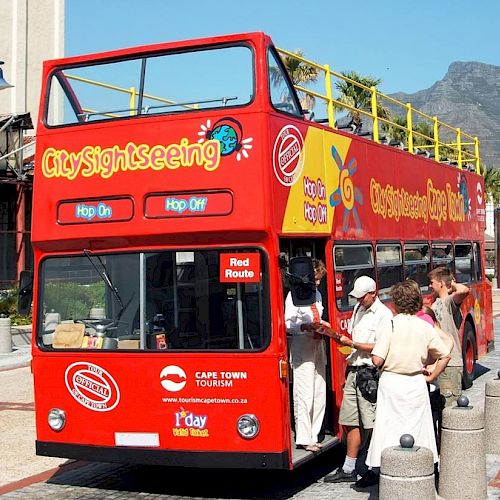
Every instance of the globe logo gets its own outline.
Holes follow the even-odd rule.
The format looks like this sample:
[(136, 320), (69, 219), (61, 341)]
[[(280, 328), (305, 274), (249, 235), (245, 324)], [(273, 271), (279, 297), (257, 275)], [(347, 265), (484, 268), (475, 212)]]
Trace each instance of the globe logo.
[(217, 140), (220, 145), (220, 153), (221, 157), (230, 155), (234, 153), (238, 162), (249, 157), (249, 153), (253, 147), (253, 138), (249, 137), (243, 138), (243, 129), (240, 123), (232, 117), (225, 117), (216, 121), (212, 129), (212, 120), (208, 120), (200, 126), (198, 143), (202, 143), (206, 140)]
[(225, 124), (215, 127), (210, 134), (210, 139), (218, 140), (221, 145), (221, 155), (224, 156), (228, 155), (234, 152), (238, 145), (238, 138), (237, 134), (235, 130), (232, 126)]

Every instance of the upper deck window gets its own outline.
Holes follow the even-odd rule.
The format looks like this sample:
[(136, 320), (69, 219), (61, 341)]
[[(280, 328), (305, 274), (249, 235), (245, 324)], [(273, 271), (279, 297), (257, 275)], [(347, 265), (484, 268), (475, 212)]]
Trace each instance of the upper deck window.
[(274, 108), (297, 116), (302, 116), (301, 110), (295, 92), (291, 83), (287, 76), (285, 68), (276, 53), (269, 51), (268, 56), (268, 66), (270, 85), (270, 90), (271, 102)]
[(145, 115), (185, 112), (197, 110), (247, 105), (254, 97), (254, 83), (253, 54), (250, 48), (243, 46), (230, 46), (184, 52), (169, 53), (96, 63), (78, 67), (63, 68), (53, 73), (50, 82), (49, 102), (46, 112), (46, 123), (50, 126), (56, 126)]

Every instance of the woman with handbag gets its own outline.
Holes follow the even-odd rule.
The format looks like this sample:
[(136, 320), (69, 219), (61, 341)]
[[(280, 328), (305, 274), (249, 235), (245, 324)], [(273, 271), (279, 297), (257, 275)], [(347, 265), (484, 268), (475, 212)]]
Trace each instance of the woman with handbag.
[[(393, 286), (390, 293), (397, 314), (388, 326), (381, 331), (371, 355), (374, 365), (382, 370), (379, 382), (375, 424), (366, 462), (370, 467), (380, 467), (382, 449), (398, 445), (401, 435), (410, 434), (414, 437), (416, 446), (428, 447), (433, 453), (435, 463), (438, 457), (427, 384), (435, 380), (444, 369), (450, 359), (450, 349), (446, 347), (435, 329), (417, 317), (416, 313), (420, 310), (422, 298), (420, 290), (411, 279)], [(429, 356), (438, 360), (434, 369), (429, 375), (424, 375), (423, 368)]]

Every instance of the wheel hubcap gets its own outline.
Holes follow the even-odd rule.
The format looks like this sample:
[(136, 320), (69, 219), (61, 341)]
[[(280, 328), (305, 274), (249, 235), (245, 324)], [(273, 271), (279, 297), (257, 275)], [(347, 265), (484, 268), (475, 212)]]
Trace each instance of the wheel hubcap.
[(467, 342), (466, 357), (466, 368), (468, 373), (472, 373), (474, 364), (474, 354), (473, 347), (472, 343), (469, 341)]

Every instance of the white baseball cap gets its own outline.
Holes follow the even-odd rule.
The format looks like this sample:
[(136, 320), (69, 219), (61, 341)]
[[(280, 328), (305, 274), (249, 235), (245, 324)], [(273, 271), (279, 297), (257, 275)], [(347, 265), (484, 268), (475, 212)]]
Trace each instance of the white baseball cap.
[(358, 298), (364, 297), (368, 293), (376, 291), (376, 284), (374, 280), (368, 276), (360, 276), (355, 280), (353, 290), (348, 295)]

